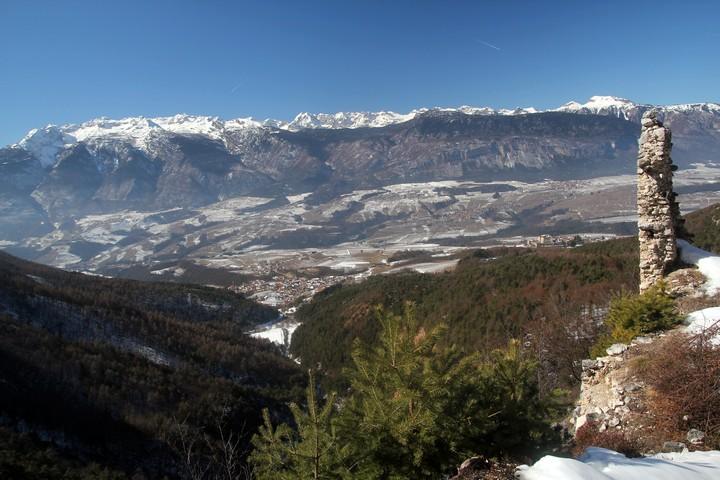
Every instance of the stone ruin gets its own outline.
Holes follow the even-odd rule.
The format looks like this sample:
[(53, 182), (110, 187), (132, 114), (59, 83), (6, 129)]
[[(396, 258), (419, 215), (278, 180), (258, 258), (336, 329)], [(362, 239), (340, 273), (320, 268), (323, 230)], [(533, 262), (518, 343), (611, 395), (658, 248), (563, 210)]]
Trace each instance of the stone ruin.
[(666, 275), (677, 260), (677, 235), (683, 227), (683, 222), (672, 184), (673, 171), (677, 170), (671, 159), (671, 132), (658, 120), (656, 111), (648, 111), (642, 117), (642, 128), (638, 156), (638, 183), (637, 196), (640, 260), (640, 291), (642, 292), (656, 283)]

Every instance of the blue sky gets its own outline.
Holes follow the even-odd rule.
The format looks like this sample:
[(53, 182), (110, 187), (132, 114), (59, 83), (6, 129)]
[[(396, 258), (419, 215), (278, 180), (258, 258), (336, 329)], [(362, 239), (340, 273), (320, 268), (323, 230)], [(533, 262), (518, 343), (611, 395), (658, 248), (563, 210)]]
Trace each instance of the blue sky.
[(615, 95), (646, 103), (720, 102), (720, 2), (606, 1), (513, 1), (335, 0), (319, 1), (123, 0), (63, 1), (1, 0), (0, 5), (0, 146), (18, 140), (29, 129), (51, 123), (81, 122), (95, 117), (156, 116), (183, 113), (216, 115), (225, 118), (245, 116), (291, 119), (299, 111), (384, 110), (406, 111), (425, 106), (554, 107), (572, 99), (582, 101), (595, 94)]

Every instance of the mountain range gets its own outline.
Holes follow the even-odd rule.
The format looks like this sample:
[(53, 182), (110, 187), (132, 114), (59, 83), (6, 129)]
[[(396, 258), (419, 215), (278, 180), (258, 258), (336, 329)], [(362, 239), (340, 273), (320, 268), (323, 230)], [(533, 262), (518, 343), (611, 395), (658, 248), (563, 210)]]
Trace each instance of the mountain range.
[[(163, 224), (175, 221), (171, 234), (154, 243), (147, 258), (153, 258), (158, 243), (197, 231), (200, 225), (226, 223), (238, 215), (272, 211), (260, 233), (242, 243), (244, 247), (275, 242), (270, 232), (278, 218), (289, 218), (309, 230), (332, 222), (338, 239), (367, 237), (367, 229), (391, 220), (429, 211), (434, 213), (457, 202), (457, 192), (440, 195), (432, 188), (433, 201), (416, 201), (412, 211), (389, 211), (386, 204), (399, 205), (389, 198), (379, 212), (363, 212), (366, 199), (387, 191), (387, 186), (433, 182), (476, 182), (475, 191), (510, 188), (486, 185), (495, 182), (530, 182), (579, 179), (633, 173), (641, 115), (655, 107), (672, 129), (675, 141), (674, 160), (681, 167), (714, 162), (720, 149), (720, 103), (705, 103), (662, 106), (643, 105), (615, 97), (597, 96), (582, 104), (573, 101), (553, 110), (540, 111), (533, 108), (506, 110), (472, 107), (419, 109), (403, 115), (395, 112), (318, 114), (301, 113), (291, 122), (245, 118), (224, 121), (213, 117), (181, 115), (154, 118), (98, 119), (77, 125), (49, 126), (31, 131), (17, 143), (0, 150), (0, 245), (15, 247), (17, 253), (38, 259), (54, 245), (55, 253), (43, 260), (59, 266), (57, 246), (81, 240), (92, 243), (91, 253), (123, 246), (132, 231), (144, 240), (152, 233), (152, 221), (140, 226), (112, 227), (119, 236), (89, 239), (83, 224), (100, 215), (142, 212), (145, 217), (162, 212)], [(208, 220), (208, 214), (196, 210), (231, 204), (220, 219)], [(289, 238), (280, 243), (290, 247), (328, 244)], [(308, 211), (322, 209), (320, 225)], [(243, 223), (235, 231), (249, 230)], [(207, 242), (198, 235), (197, 245)], [(292, 207), (299, 200), (303, 209)], [(289, 227), (281, 222), (276, 230)], [(89, 259), (87, 250), (79, 257)]]

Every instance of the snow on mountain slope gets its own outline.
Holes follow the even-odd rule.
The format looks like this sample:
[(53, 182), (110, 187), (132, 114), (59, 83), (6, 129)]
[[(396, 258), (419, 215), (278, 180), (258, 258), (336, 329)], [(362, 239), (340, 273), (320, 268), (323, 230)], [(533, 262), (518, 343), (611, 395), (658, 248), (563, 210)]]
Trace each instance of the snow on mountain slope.
[(298, 114), (293, 121), (290, 122), (284, 127), (289, 130), (297, 130), (307, 128), (321, 128), (336, 129), (343, 128), (382, 127), (393, 124), (400, 123), (410, 120), (416, 116), (421, 111), (415, 110), (409, 113), (405, 114), (384, 111), (378, 112), (340, 112), (333, 114), (327, 114), (323, 113), (313, 114), (305, 112)]
[(642, 112), (650, 108), (657, 108), (662, 112), (684, 113), (701, 112), (705, 114), (720, 115), (720, 103), (704, 103), (657, 106), (638, 104), (626, 99), (610, 96), (593, 96), (585, 104), (573, 101), (555, 109), (539, 110), (534, 108), (496, 109), (485, 107), (462, 106), (455, 108), (421, 108), (403, 114), (390, 111), (370, 112), (300, 113), (291, 122), (269, 119), (261, 122), (248, 117), (226, 120), (215, 117), (180, 114), (174, 116), (153, 118), (133, 117), (118, 119), (99, 118), (84, 123), (59, 126), (50, 125), (44, 128), (31, 130), (15, 147), (22, 148), (31, 153), (46, 167), (53, 164), (57, 153), (64, 148), (79, 142), (101, 142), (119, 140), (127, 141), (137, 148), (147, 149), (148, 141), (156, 134), (167, 133), (185, 135), (198, 135), (228, 143), (237, 142), (237, 138), (229, 140), (230, 135), (252, 135), (256, 132), (275, 129), (294, 131), (306, 129), (337, 129), (378, 128), (409, 121), (419, 116), (432, 112), (455, 112), (470, 115), (522, 115), (546, 112), (564, 112), (568, 113), (610, 115), (636, 122)]
[(179, 114), (174, 116), (150, 118), (142, 117), (131, 117), (120, 119), (97, 118), (81, 124), (70, 124), (61, 126), (49, 125), (40, 129), (33, 129), (15, 146), (22, 148), (31, 153), (46, 167), (54, 164), (57, 153), (62, 149), (80, 142), (100, 142), (121, 140), (143, 150), (147, 149), (148, 141), (154, 133), (169, 133), (183, 135), (199, 135), (215, 140), (225, 141), (227, 135), (235, 132), (263, 128), (263, 124), (250, 118), (240, 118), (224, 121), (216, 117)]
[(586, 114), (610, 115), (629, 120), (636, 120), (644, 111), (652, 108), (656, 108), (662, 113), (680, 113), (697, 112), (720, 113), (720, 104), (716, 103), (698, 103), (680, 104), (661, 106), (646, 104), (639, 104), (623, 98), (611, 96), (592, 96), (587, 102), (582, 104), (575, 101), (568, 102), (560, 107), (551, 111)]
[(574, 101), (569, 102), (558, 108), (554, 111), (573, 113), (598, 114), (613, 115), (622, 118), (629, 119), (629, 113), (635, 111), (640, 107), (651, 108), (651, 105), (640, 105), (626, 99), (610, 96), (592, 96), (584, 105)]
[(57, 153), (67, 145), (65, 144), (72, 143), (72, 139), (66, 136), (59, 126), (49, 125), (43, 128), (31, 130), (16, 146), (20, 147), (29, 152), (39, 160), (45, 168), (54, 164)]
[(465, 105), (455, 108), (445, 108), (441, 107), (416, 109), (404, 114), (389, 111), (373, 112), (340, 112), (333, 114), (327, 114), (323, 113), (313, 114), (305, 112), (298, 114), (293, 121), (286, 123), (274, 120), (267, 120), (266, 124), (282, 129), (295, 130), (314, 128), (338, 129), (345, 128), (377, 128), (408, 121), (428, 112), (457, 112), (469, 115), (516, 115), (538, 113), (536, 109), (532, 107), (525, 108), (505, 109), (496, 110), (489, 107), (474, 107)]
[(78, 125), (69, 125), (60, 127), (65, 135), (79, 141), (85, 141), (96, 138), (118, 138), (134, 140), (141, 143), (154, 132), (162, 131), (185, 135), (202, 135), (214, 139), (221, 139), (227, 126), (232, 129), (245, 128), (245, 119), (238, 119), (225, 122), (216, 117), (184, 115), (186, 114), (179, 114), (171, 117), (159, 117), (155, 118), (133, 117), (117, 120), (102, 118), (94, 120)]

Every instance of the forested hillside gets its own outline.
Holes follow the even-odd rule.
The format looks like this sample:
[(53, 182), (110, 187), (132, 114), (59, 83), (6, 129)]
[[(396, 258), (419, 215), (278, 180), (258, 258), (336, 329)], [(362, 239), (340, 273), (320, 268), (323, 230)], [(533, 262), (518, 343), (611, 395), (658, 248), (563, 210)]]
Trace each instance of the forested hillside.
[(527, 338), (542, 354), (548, 374), (548, 387), (564, 385), (577, 373), (575, 361), (587, 355), (594, 329), (612, 294), (624, 289), (632, 291), (636, 290), (638, 255), (635, 237), (569, 249), (507, 250), (490, 253), (500, 258), (488, 259), (488, 251), (480, 250), (461, 260), (453, 272), (436, 275), (409, 273), (373, 277), (359, 284), (342, 285), (326, 290), (298, 310), (298, 319), (304, 323), (294, 334), (291, 351), (307, 365), (320, 364), (331, 382), (338, 379), (341, 369), (349, 364), (351, 345), (355, 337), (371, 343), (380, 329), (374, 313), (377, 304), (398, 313), (408, 301), (415, 303), (419, 321), (427, 327), (441, 322), (449, 325), (445, 341), (469, 351), (488, 352), (505, 344), (509, 338)]
[(281, 418), (287, 413), (284, 404), (297, 398), (306, 381), (295, 364), (283, 357), (274, 346), (241, 334), (246, 327), (275, 317), (277, 312), (230, 292), (205, 287), (115, 280), (60, 271), (0, 254), (0, 457), (0, 478), (102, 478), (101, 471), (113, 472), (122, 476), (140, 472), (149, 478), (180, 477), (189, 467), (181, 439), (195, 438), (196, 444), (191, 464), (203, 465), (221, 444), (220, 430), (238, 440), (238, 458), (246, 455), (247, 442), (261, 420), (260, 410), (266, 407)]

